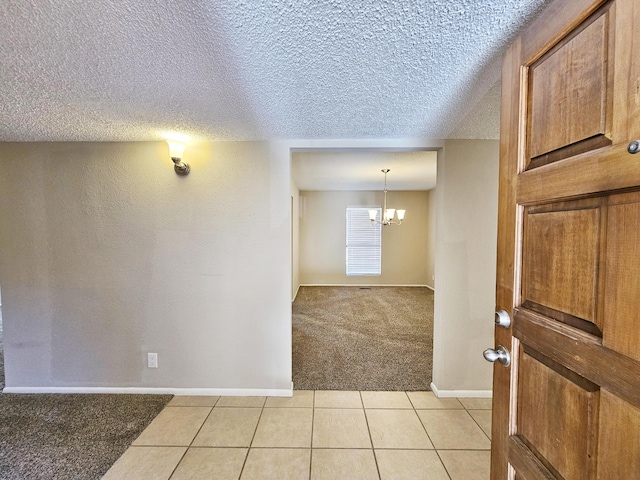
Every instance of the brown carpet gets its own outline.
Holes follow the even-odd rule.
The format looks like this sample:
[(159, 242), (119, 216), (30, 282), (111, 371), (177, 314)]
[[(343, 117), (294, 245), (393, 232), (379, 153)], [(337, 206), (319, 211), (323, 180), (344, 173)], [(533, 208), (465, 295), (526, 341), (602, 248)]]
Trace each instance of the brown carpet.
[(0, 395), (5, 386), (4, 360), (3, 341), (3, 337), (1, 329), (0, 332)]
[(0, 394), (0, 478), (4, 480), (99, 480), (164, 407), (172, 397), (171, 395), (129, 395), (23, 394)]
[(5, 386), (4, 360), (3, 343), (3, 331), (2, 312), (2, 308), (0, 304), (0, 395)]
[[(10, 394), (0, 394), (0, 480), (99, 480), (172, 398), (172, 395), (138, 395)], [(4, 385), (3, 338), (0, 329), (0, 393)]]
[(425, 287), (301, 287), (293, 304), (293, 381), (295, 390), (319, 389), (328, 390), (385, 390), (402, 391), (430, 390), (432, 375), (433, 313), (433, 292)]

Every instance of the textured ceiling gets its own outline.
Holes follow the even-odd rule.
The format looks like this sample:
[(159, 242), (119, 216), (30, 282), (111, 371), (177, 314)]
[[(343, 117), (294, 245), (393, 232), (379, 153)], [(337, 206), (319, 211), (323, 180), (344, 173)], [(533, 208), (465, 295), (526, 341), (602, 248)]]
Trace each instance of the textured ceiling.
[(313, 139), (321, 138), (496, 138), (498, 125), (496, 86), (499, 76), (499, 59), (506, 45), (548, 0), (178, 0), (1, 0), (0, 9), (0, 141), (98, 141), (157, 140), (178, 132), (197, 140)]

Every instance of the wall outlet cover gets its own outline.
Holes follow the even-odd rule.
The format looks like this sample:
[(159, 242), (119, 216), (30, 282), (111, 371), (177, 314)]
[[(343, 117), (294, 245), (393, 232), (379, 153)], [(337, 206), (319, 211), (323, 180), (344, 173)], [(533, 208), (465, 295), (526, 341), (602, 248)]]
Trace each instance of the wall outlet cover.
[(148, 359), (147, 357), (148, 363), (148, 368), (158, 368), (158, 354), (156, 353), (148, 353)]

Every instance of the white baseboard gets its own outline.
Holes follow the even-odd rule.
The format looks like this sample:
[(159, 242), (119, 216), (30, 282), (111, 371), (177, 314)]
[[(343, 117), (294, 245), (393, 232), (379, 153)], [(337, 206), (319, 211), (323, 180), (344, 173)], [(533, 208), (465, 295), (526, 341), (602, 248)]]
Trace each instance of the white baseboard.
[(148, 387), (5, 387), (2, 393), (7, 394), (41, 394), (45, 393), (66, 394), (168, 394), (186, 396), (256, 396), (289, 397), (293, 396), (293, 384), (290, 389), (264, 389), (222, 388), (178, 388), (160, 387), (162, 388)]
[(300, 287), (414, 287), (429, 288), (433, 290), (433, 288), (425, 284), (362, 284), (301, 284)]
[(298, 286), (292, 299), (291, 302), (292, 303), (294, 302), (296, 298), (299, 291), (301, 285), (298, 285)]
[(443, 398), (450, 398), (454, 397), (461, 398), (492, 398), (492, 390), (440, 390), (436, 387), (434, 383), (431, 383), (431, 389), (436, 397)]

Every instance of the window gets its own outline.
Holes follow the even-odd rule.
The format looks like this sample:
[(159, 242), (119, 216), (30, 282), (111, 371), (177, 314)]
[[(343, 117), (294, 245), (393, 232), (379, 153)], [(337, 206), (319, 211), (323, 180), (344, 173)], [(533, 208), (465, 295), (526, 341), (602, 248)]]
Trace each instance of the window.
[(381, 225), (372, 225), (368, 211), (374, 208), (378, 210), (379, 218), (381, 215), (381, 208), (377, 207), (347, 207), (346, 212), (346, 276), (370, 276), (381, 275)]

